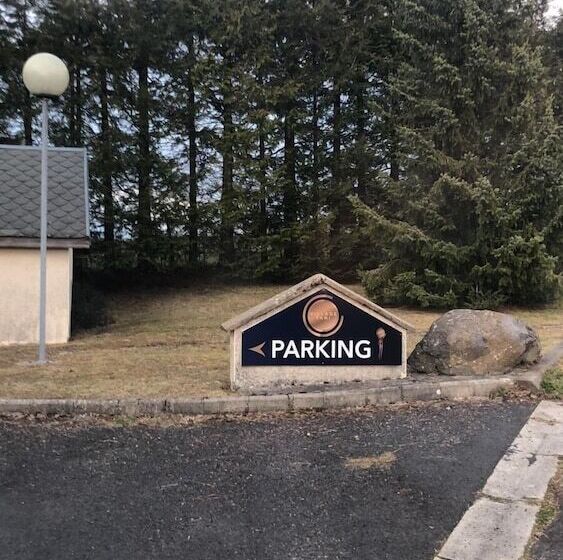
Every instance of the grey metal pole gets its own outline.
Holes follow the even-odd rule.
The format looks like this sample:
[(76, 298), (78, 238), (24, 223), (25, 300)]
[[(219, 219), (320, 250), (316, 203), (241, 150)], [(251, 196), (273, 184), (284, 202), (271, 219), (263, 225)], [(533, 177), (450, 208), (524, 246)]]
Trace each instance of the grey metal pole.
[(42, 98), (42, 123), (41, 146), (41, 194), (40, 217), (40, 280), (39, 303), (39, 346), (38, 363), (43, 364), (47, 363), (46, 344), (46, 286), (47, 280), (46, 276), (47, 270), (47, 215), (48, 193), (48, 98)]

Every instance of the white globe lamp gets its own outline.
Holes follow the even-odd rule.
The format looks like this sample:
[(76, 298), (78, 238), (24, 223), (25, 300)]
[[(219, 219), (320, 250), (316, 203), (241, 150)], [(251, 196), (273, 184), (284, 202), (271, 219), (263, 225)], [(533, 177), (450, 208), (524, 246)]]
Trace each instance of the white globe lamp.
[(69, 73), (65, 63), (55, 55), (44, 52), (33, 55), (25, 62), (22, 73), (24, 84), (31, 94), (42, 97), (57, 97), (63, 94), (67, 88), (69, 83)]

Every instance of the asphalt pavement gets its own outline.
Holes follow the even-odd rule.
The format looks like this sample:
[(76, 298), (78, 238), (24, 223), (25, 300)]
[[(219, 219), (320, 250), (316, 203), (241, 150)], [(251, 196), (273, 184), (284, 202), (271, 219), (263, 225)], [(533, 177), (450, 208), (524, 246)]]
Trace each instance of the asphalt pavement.
[(0, 559), (144, 559), (161, 558), (273, 560), (367, 559), (374, 560), (430, 560), (453, 529), (534, 408), (534, 402), (484, 402), (394, 406), (386, 408), (209, 420), (177, 425), (146, 426), (139, 423), (125, 427), (109, 423), (0, 421)]

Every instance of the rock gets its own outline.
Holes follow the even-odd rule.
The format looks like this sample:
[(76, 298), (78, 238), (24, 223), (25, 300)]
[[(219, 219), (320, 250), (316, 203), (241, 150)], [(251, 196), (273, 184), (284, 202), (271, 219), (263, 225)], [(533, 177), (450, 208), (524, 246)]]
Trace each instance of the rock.
[(541, 348), (538, 336), (531, 328), (512, 315), (485, 310), (467, 310), (460, 309), (447, 312), (434, 322), (429, 330), (410, 355), (408, 361), (409, 369), (414, 372), (448, 375), (484, 375), (505, 373), (521, 364), (530, 364), (535, 362), (541, 357)]

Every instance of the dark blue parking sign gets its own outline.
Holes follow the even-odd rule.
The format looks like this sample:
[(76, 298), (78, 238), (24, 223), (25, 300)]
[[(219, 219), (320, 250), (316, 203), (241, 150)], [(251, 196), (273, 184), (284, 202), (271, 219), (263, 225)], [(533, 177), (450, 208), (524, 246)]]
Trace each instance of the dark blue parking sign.
[(402, 333), (387, 323), (373, 316), (346, 300), (327, 290), (323, 289), (284, 309), (242, 332), (242, 366), (313, 366), (324, 365), (337, 366), (364, 365), (375, 366), (379, 365), (394, 366), (402, 364)]

